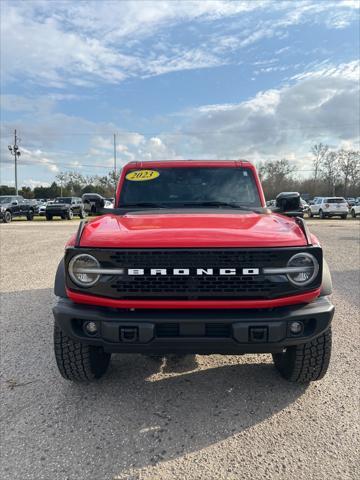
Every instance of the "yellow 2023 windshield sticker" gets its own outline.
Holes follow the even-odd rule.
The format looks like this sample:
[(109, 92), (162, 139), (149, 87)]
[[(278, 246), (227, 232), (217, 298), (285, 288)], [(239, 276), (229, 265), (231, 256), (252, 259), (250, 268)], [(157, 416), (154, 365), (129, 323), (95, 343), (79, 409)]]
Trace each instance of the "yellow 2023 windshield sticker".
[(147, 181), (155, 179), (160, 176), (160, 172), (153, 170), (136, 170), (138, 171), (133, 171), (128, 173), (125, 178), (128, 180), (133, 181)]

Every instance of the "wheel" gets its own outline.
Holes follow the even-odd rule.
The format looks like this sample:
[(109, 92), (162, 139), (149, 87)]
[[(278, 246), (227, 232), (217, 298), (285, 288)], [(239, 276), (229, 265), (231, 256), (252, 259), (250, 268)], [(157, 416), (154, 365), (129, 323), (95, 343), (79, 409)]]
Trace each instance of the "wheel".
[(347, 214), (343, 214), (345, 215), (341, 215), (341, 219), (347, 219)]
[(323, 210), (320, 209), (319, 211), (319, 215), (320, 219), (325, 219), (325, 215), (323, 211)]
[(3, 219), (3, 223), (10, 223), (12, 220), (12, 216), (10, 211), (6, 211), (4, 214)]
[(354, 208), (353, 210), (352, 208), (351, 213), (352, 218), (356, 218), (356, 214)]
[(46, 220), (48, 221), (52, 221), (53, 218), (52, 215), (50, 215), (46, 214)]
[(72, 220), (74, 215), (72, 210), (69, 210), (66, 215), (66, 217), (68, 220)]
[(83, 219), (86, 217), (86, 213), (83, 208), (82, 210), (81, 208), (79, 216), (82, 220)]
[(91, 382), (103, 376), (107, 370), (111, 359), (111, 354), (104, 352), (102, 348), (94, 346), (83, 344), (75, 341), (61, 331), (55, 322), (54, 329), (54, 348), (56, 363), (61, 374), (65, 379), (77, 382)]
[(308, 213), (309, 218), (313, 218), (313, 214), (311, 210), (309, 210)]
[(320, 380), (327, 372), (331, 354), (331, 326), (323, 334), (311, 341), (300, 345), (288, 347), (284, 353), (273, 354), (273, 358), (275, 366), (282, 376), (287, 380), (298, 383), (307, 383), (311, 381)]
[(27, 215), (27, 219), (28, 221), (32, 221), (34, 217), (34, 213), (33, 211), (29, 211)]

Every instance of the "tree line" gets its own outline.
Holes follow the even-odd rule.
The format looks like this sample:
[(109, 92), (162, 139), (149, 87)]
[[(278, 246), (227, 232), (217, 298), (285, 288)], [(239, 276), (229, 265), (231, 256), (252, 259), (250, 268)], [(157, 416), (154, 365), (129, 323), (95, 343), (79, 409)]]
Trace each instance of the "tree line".
[[(258, 163), (257, 168), (267, 200), (272, 199), (281, 191), (297, 191), (312, 198), (316, 196), (350, 196), (355, 197), (360, 196), (360, 151), (342, 149), (334, 150), (325, 144), (317, 143), (311, 148), (312, 160), (312, 175), (305, 178), (300, 178), (296, 168), (288, 159), (283, 159)], [(49, 186), (40, 186), (33, 189), (24, 186), (18, 193), (26, 198), (54, 198), (60, 196), (80, 196), (85, 193), (93, 192), (98, 193), (106, 197), (114, 197), (115, 190), (119, 174), (112, 171), (104, 176), (88, 176), (75, 172), (62, 172), (57, 175), (55, 181)], [(15, 195), (15, 188), (1, 185), (0, 190), (0, 195)]]
[[(23, 187), (19, 190), (19, 194), (28, 199), (52, 199), (61, 196), (75, 196), (80, 197), (85, 193), (98, 193), (102, 196), (112, 198), (115, 194), (115, 190), (119, 174), (112, 171), (105, 176), (97, 176), (99, 175), (89, 176), (83, 175), (77, 172), (62, 172), (56, 175), (56, 180), (49, 186), (39, 186), (32, 189), (29, 187)], [(0, 195), (15, 195), (15, 188), (4, 185), (0, 185)]]
[(360, 151), (340, 149), (336, 150), (332, 150), (328, 145), (318, 143), (311, 148), (312, 158), (312, 175), (305, 178), (300, 178), (297, 169), (291, 162), (286, 159), (277, 160), (264, 163), (260, 162), (257, 166), (258, 171), (263, 187), (265, 195), (267, 199), (274, 199), (279, 192), (284, 191), (296, 191), (311, 198), (315, 196), (334, 196), (355, 197), (360, 196)]

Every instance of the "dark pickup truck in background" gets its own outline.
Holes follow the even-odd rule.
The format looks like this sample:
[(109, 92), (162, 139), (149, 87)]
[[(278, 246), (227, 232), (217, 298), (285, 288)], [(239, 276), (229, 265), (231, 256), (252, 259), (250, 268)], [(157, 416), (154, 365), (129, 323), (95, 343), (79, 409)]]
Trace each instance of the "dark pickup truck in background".
[(14, 217), (25, 216), (29, 221), (33, 220), (34, 214), (34, 207), (29, 201), (18, 195), (13, 195), (11, 196), (0, 196), (0, 219), (5, 223), (10, 223)]

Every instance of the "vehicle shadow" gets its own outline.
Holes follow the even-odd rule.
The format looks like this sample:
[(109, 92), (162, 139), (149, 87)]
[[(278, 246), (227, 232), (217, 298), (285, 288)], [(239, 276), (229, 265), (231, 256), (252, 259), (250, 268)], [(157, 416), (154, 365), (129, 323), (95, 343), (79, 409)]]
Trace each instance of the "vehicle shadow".
[[(189, 356), (154, 359), (137, 354), (114, 355), (108, 373), (96, 383), (85, 385), (68, 382), (60, 377), (53, 357), (51, 304), (55, 301), (50, 289), (3, 293), (4, 337), (2, 362), (4, 366), (3, 377), (7, 383), (12, 378), (14, 388), (4, 388), (5, 433), (3, 439), (4, 451), (8, 447), (12, 454), (6, 462), (8, 478), (20, 478), (24, 460), (30, 453), (34, 472), (41, 472), (44, 478), (59, 478), (53, 474), (65, 475), (67, 479), (104, 478), (125, 474), (129, 469), (137, 469), (202, 449), (239, 433), (271, 417), (295, 402), (305, 391), (306, 387), (292, 384), (282, 380), (266, 356), (223, 357), (219, 355), (204, 357)], [(25, 310), (26, 316), (18, 315)]]

